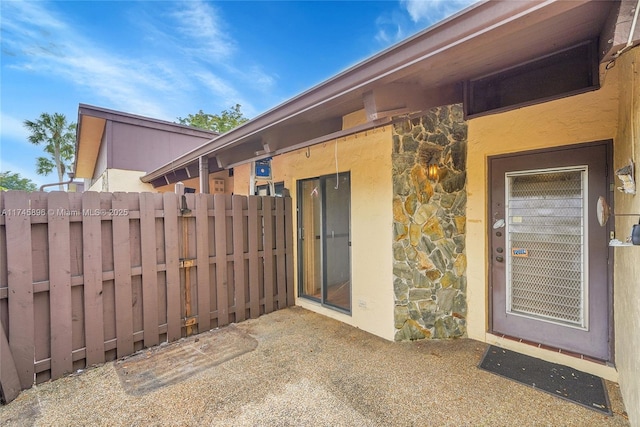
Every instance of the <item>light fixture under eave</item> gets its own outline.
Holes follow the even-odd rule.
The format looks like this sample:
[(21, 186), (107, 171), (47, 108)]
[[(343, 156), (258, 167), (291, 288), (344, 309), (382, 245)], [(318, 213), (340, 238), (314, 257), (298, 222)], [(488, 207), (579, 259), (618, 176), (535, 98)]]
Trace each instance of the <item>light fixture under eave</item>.
[(438, 180), (439, 172), (439, 168), (436, 161), (432, 159), (427, 166), (427, 178), (432, 181), (434, 181)]

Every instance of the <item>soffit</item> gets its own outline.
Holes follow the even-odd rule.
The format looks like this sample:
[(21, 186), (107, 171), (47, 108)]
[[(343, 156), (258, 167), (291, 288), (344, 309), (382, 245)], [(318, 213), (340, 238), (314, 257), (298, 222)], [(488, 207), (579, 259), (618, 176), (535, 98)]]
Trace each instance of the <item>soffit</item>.
[(92, 178), (97, 160), (104, 131), (106, 120), (102, 118), (80, 115), (78, 136), (77, 140), (75, 174), (75, 178)]

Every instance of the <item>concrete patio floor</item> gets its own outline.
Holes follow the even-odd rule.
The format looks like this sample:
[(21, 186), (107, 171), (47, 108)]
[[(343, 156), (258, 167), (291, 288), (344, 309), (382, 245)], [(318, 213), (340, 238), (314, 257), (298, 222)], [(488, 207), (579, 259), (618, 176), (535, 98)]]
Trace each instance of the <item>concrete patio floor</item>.
[(40, 385), (24, 392), (13, 402), (0, 408), (0, 426), (147, 426), (151, 425), (194, 426), (407, 426), (479, 425), (629, 426), (617, 384), (606, 382), (614, 415), (607, 416), (476, 368), (487, 345), (470, 339), (393, 343), (320, 315), (295, 307), (142, 352), (131, 357), (88, 370), (82, 373)]

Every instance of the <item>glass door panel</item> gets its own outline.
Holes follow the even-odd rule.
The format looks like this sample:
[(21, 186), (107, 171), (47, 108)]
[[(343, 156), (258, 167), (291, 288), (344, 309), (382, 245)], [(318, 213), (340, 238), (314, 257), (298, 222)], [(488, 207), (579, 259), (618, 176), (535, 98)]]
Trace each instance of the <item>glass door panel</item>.
[(321, 202), (318, 189), (320, 184), (319, 178), (300, 182), (300, 195), (299, 202), (300, 206), (301, 222), (299, 239), (300, 245), (300, 260), (301, 282), (302, 288), (300, 294), (315, 298), (319, 300), (322, 298), (321, 291), (321, 222)]
[(351, 307), (350, 276), (350, 193), (349, 175), (343, 174), (337, 180), (335, 176), (327, 177), (325, 183), (325, 229), (324, 235), (325, 261), (326, 293), (324, 302), (349, 311)]
[(337, 176), (333, 175), (305, 180), (298, 183), (298, 204), (299, 226), (298, 233), (299, 267), (299, 296), (316, 300), (324, 304), (349, 312), (351, 308), (350, 255), (350, 173), (342, 173)]

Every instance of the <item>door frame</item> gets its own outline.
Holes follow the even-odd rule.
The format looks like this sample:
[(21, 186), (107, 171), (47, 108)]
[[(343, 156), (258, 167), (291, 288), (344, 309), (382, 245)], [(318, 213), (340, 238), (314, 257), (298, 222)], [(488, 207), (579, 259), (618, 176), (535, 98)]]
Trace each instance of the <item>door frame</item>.
[[(609, 204), (613, 205), (614, 174), (613, 169), (613, 140), (599, 140), (575, 144), (501, 154), (487, 157), (486, 202), (486, 222), (485, 226), (487, 255), (486, 259), (488, 283), (487, 304), (488, 311), (487, 326), (488, 332), (495, 335), (503, 335), (503, 333), (494, 331), (494, 305), (493, 301), (494, 283), (493, 259), (494, 255), (492, 244), (492, 217), (492, 177), (494, 172), (492, 165), (492, 160), (532, 154), (548, 154), (575, 149), (598, 146), (604, 146), (606, 153), (606, 165), (605, 174), (607, 182), (608, 190), (604, 196)], [(612, 247), (607, 246), (607, 292), (608, 334), (609, 339), (608, 348), (608, 356), (605, 362), (613, 362), (615, 357), (614, 312), (613, 300), (614, 294), (613, 268), (614, 264), (614, 252)], [(612, 215), (605, 226), (607, 235), (611, 236), (615, 229), (615, 219)], [(595, 210), (595, 204), (591, 203), (592, 207), (587, 205), (587, 209)], [(564, 353), (574, 354), (575, 353), (563, 349)], [(529, 343), (524, 338), (522, 342)], [(531, 169), (536, 169), (534, 164)]]

